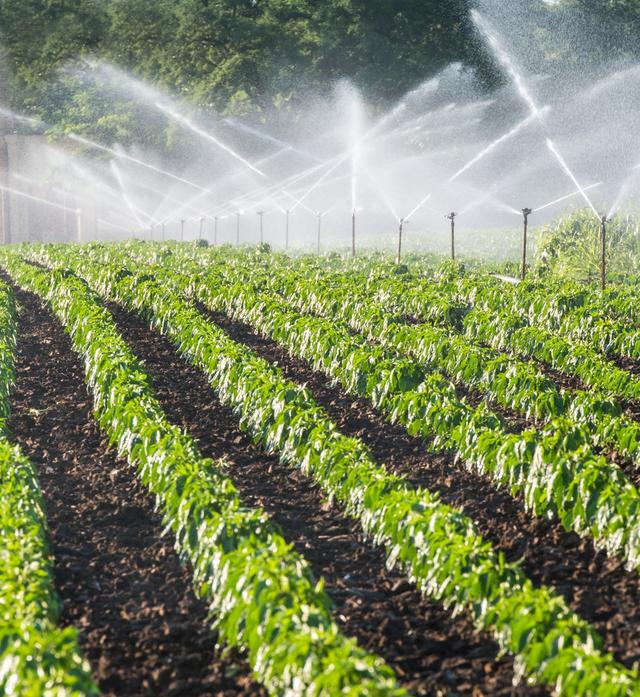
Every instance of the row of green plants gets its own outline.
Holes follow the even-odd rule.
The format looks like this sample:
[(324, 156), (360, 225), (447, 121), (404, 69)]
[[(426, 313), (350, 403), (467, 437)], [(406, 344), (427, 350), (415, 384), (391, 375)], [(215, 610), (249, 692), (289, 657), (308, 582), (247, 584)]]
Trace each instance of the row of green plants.
[[(350, 322), (355, 318), (357, 331), (372, 331), (377, 336), (391, 341), (393, 345), (415, 355), (418, 360), (427, 362), (448, 353), (448, 366), (439, 366), (452, 376), (486, 392), (501, 405), (529, 416), (545, 418), (575, 410), (582, 422), (582, 414), (589, 414), (599, 442), (613, 444), (625, 456), (636, 453), (638, 425), (621, 415), (619, 400), (640, 402), (640, 378), (629, 371), (618, 367), (581, 341), (568, 339), (537, 326), (530, 326), (525, 312), (498, 309), (499, 298), (509, 296), (505, 284), (496, 286), (497, 281), (486, 281), (496, 298), (494, 310), (486, 310), (473, 294), (479, 287), (475, 282), (466, 299), (474, 308), (464, 313), (463, 318), (443, 323), (445, 316), (439, 309), (453, 296), (461, 298), (461, 283), (442, 280), (438, 285), (428, 282), (429, 293), (421, 296), (420, 304), (402, 284), (387, 284), (384, 304), (376, 297), (369, 297), (360, 277), (334, 274), (315, 278), (312, 284), (299, 274), (286, 273), (284, 277), (272, 274), (271, 286), (304, 311), (326, 314), (330, 301), (335, 316)], [(564, 404), (559, 398), (559, 390), (539, 369), (513, 357), (532, 358), (579, 380), (597, 393), (574, 390)], [(404, 326), (402, 318), (408, 315), (421, 319), (427, 326)], [(335, 298), (337, 288), (342, 289), (340, 303), (325, 298)], [(482, 345), (493, 348), (493, 353), (482, 352)], [(357, 298), (361, 302), (355, 313), (353, 307)], [(457, 328), (463, 333), (460, 337), (450, 330)], [(388, 329), (380, 334), (386, 322)], [(512, 358), (501, 354), (508, 351)]]
[[(244, 258), (241, 264), (231, 265), (227, 259), (225, 264), (215, 267), (228, 278), (245, 284), (249, 283), (258, 290), (277, 293), (302, 312), (343, 320), (353, 329), (401, 354), (413, 356), (429, 371), (440, 371), (456, 382), (480, 391), (491, 400), (528, 418), (546, 421), (562, 415), (586, 432), (591, 445), (597, 448), (605, 446), (613, 448), (623, 457), (636, 458), (640, 455), (640, 424), (625, 416), (617, 399), (610, 395), (624, 391), (625, 382), (610, 385), (600, 391), (573, 390), (565, 393), (535, 365), (506, 355), (500, 351), (482, 346), (451, 330), (428, 324), (408, 325), (398, 316), (381, 309), (378, 303), (368, 297), (368, 291), (361, 288), (359, 277), (316, 277), (309, 279), (295, 269), (283, 271), (263, 267)], [(199, 267), (183, 261), (176, 265), (172, 257), (171, 265), (190, 275), (198, 272)], [(482, 314), (473, 310), (472, 315), (478, 322)], [(601, 388), (607, 383), (592, 379)], [(630, 374), (621, 372), (626, 381)], [(615, 371), (613, 376), (620, 377), (620, 371)], [(483, 343), (490, 343), (483, 335)]]
[[(622, 453), (637, 453), (639, 424), (623, 420), (615, 403), (601, 401), (583, 393), (582, 399), (571, 402), (568, 416), (550, 413), (551, 420), (542, 430), (530, 429), (518, 434), (507, 433), (499, 418), (483, 406), (475, 410), (458, 398), (454, 387), (438, 373), (428, 374), (410, 361), (357, 337), (335, 321), (335, 287), (324, 288), (316, 282), (306, 283), (297, 276), (285, 275), (284, 286), (296, 279), (295, 291), (286, 295), (287, 302), (297, 304), (312, 296), (314, 309), (322, 309), (326, 319), (284, 310), (277, 297), (252, 290), (251, 285), (261, 287), (268, 281), (246, 263), (241, 269), (223, 265), (197, 276), (193, 267), (181, 277), (171, 270), (164, 275), (160, 266), (155, 270), (171, 286), (190, 287), (196, 298), (215, 310), (222, 310), (256, 327), (337, 380), (348, 390), (368, 398), (392, 420), (401, 422), (411, 434), (425, 437), (434, 449), (454, 449), (468, 468), (482, 472), (499, 485), (508, 487), (513, 494), (523, 493), (525, 504), (538, 515), (557, 515), (566, 529), (590, 536), (611, 555), (621, 554), (630, 568), (636, 569), (640, 563), (640, 522), (637, 514), (640, 495), (618, 467), (595, 453), (592, 446), (600, 441), (614, 441)], [(411, 336), (419, 338), (413, 355), (424, 356), (425, 328), (388, 323), (376, 304), (341, 302), (342, 316), (352, 327), (375, 340), (395, 338), (387, 343), (405, 352)], [(453, 362), (461, 380), (473, 386), (473, 372), (482, 369), (482, 352), (474, 354), (473, 347), (458, 346), (453, 352), (444, 333), (428, 368), (450, 369)], [(507, 398), (517, 393), (517, 387), (523, 383), (528, 390), (526, 364), (514, 363), (511, 369), (500, 360), (484, 368), (483, 378), (502, 387)], [(342, 297), (358, 297), (357, 287), (340, 287)], [(550, 406), (564, 405), (559, 394)], [(535, 388), (518, 399), (536, 396)], [(267, 276), (272, 280), (281, 278), (277, 272)]]
[[(166, 274), (166, 282), (173, 287), (188, 284), (195, 298), (213, 310), (226, 312), (279, 342), (292, 353), (307, 360), (316, 368), (338, 380), (346, 390), (367, 398), (391, 420), (400, 422), (410, 434), (423, 436), (434, 449), (453, 449), (469, 469), (479, 471), (515, 494), (522, 493), (526, 504), (538, 515), (557, 515), (566, 529), (593, 536), (597, 545), (606, 547), (610, 554), (622, 554), (631, 569), (640, 566), (640, 522), (637, 515), (640, 495), (618, 467), (593, 453), (594, 433), (578, 421), (562, 417), (555, 418), (541, 430), (530, 429), (518, 434), (508, 433), (498, 417), (482, 405), (474, 410), (457, 396), (454, 386), (438, 373), (427, 373), (412, 361), (354, 335), (329, 314), (326, 319), (282, 309), (282, 302), (273, 296), (257, 293), (249, 287), (245, 278), (234, 279), (233, 273), (211, 271), (201, 276), (178, 276), (173, 271)], [(371, 338), (384, 336), (385, 326), (373, 324), (367, 333)], [(352, 317), (364, 318), (356, 305)], [(591, 425), (586, 409), (584, 421)]]
[[(520, 357), (535, 359), (562, 373), (577, 379), (587, 386), (610, 398), (636, 402), (640, 401), (640, 378), (631, 372), (619, 367), (600, 353), (625, 353), (620, 342), (628, 340), (630, 346), (640, 345), (640, 341), (634, 328), (623, 336), (613, 329), (598, 342), (592, 335), (588, 341), (577, 329), (572, 333), (558, 324), (570, 322), (577, 327), (589, 328), (589, 320), (579, 314), (564, 313), (565, 321), (545, 321), (545, 301), (540, 299), (539, 284), (525, 284), (518, 290), (496, 279), (472, 277), (451, 273), (441, 275), (437, 283), (426, 280), (412, 287), (416, 294), (398, 284), (389, 292), (389, 299), (396, 311), (406, 313), (422, 321), (432, 323), (431, 303), (454, 297), (457, 301), (468, 304), (461, 327), (454, 322), (450, 325), (460, 329), (471, 340)], [(426, 288), (423, 294), (417, 287)], [(564, 305), (572, 304), (568, 299)]]
[(16, 308), (12, 292), (4, 282), (0, 282), (0, 694), (9, 696), (38, 695), (55, 695), (59, 697), (72, 697), (98, 694), (89, 666), (78, 648), (76, 631), (71, 628), (62, 629), (57, 626), (61, 610), (61, 604), (54, 587), (53, 561), (43, 498), (34, 466), (9, 439), (7, 421), (10, 415), (10, 393), (15, 380)]
[(283, 461), (300, 468), (361, 523), (366, 533), (387, 550), (389, 565), (399, 564), (423, 592), (454, 610), (469, 612), (479, 627), (491, 630), (503, 649), (515, 655), (518, 676), (555, 687), (559, 694), (588, 694), (597, 695), (640, 694), (637, 672), (626, 670), (601, 650), (601, 640), (590, 626), (569, 610), (564, 600), (544, 587), (534, 588), (517, 564), (510, 563), (478, 534), (471, 520), (458, 510), (442, 503), (437, 495), (409, 485), (405, 479), (390, 474), (374, 461), (361, 441), (343, 436), (311, 397), (307, 389), (285, 380), (279, 368), (255, 356), (248, 348), (231, 340), (224, 332), (204, 318), (190, 303), (148, 274), (136, 274), (118, 265), (93, 264), (69, 250), (58, 258), (78, 271), (107, 297), (142, 315), (175, 343), (182, 355), (204, 371), (223, 402), (236, 410), (242, 427), (267, 449), (278, 452)]
[(393, 672), (381, 659), (366, 652), (341, 634), (331, 615), (332, 604), (320, 581), (316, 581), (306, 561), (288, 544), (263, 510), (246, 507), (230, 479), (224, 473), (224, 463), (201, 458), (193, 439), (169, 422), (151, 389), (147, 374), (117, 331), (113, 319), (84, 281), (64, 270), (47, 273), (13, 256), (3, 262), (17, 283), (47, 300), (71, 337), (75, 350), (83, 357), (98, 420), (122, 455), (136, 468), (142, 481), (155, 496), (166, 526), (174, 533), (178, 552), (192, 567), (196, 591), (208, 600), (214, 627), (228, 646), (238, 646), (245, 650), (257, 678), (275, 695), (406, 695), (397, 685)]
[[(628, 372), (619, 369), (580, 345), (576, 349), (564, 339), (552, 336), (545, 342), (545, 333), (536, 330), (520, 332), (537, 337), (543, 348), (533, 354), (560, 370), (577, 372), (586, 384), (595, 389), (564, 392), (536, 365), (505, 354), (510, 345), (497, 341), (497, 334), (504, 335), (498, 320), (479, 310), (473, 310), (465, 322), (457, 313), (450, 317), (456, 303), (448, 303), (445, 293), (432, 287), (428, 303), (429, 323), (414, 326), (404, 323), (404, 314), (411, 311), (402, 305), (406, 296), (401, 287), (392, 292), (394, 281), (389, 279), (388, 268), (370, 272), (369, 279), (357, 274), (322, 273), (313, 267), (309, 278), (306, 274), (308, 259), (293, 264), (278, 257), (272, 263), (261, 255), (224, 251), (221, 264), (216, 250), (207, 254), (210, 267), (242, 276), (245, 282), (278, 293), (302, 312), (341, 318), (353, 328), (399, 352), (414, 357), (427, 369), (441, 371), (456, 382), (479, 391), (499, 405), (533, 419), (547, 421), (562, 414), (588, 433), (592, 447), (614, 449), (622, 458), (640, 458), (640, 425), (623, 413), (618, 397), (629, 400), (635, 399), (640, 381)], [(180, 248), (181, 254), (164, 255), (174, 268), (190, 274), (197, 273), (202, 266)], [(131, 245), (120, 251), (122, 261), (132, 257), (148, 262), (159, 261), (153, 246)], [(459, 279), (456, 266), (442, 265), (440, 282), (449, 285)], [(375, 291), (378, 281), (371, 282), (371, 278), (385, 282), (387, 295), (384, 306), (380, 301), (381, 290)], [(467, 337), (452, 331), (451, 323), (467, 329)], [(500, 289), (500, 282), (489, 280), (488, 285)], [(516, 354), (530, 355), (520, 347)], [(395, 313), (386, 307), (399, 307)]]
[(491, 346), (497, 350), (539, 361), (553, 369), (577, 380), (581, 383), (611, 398), (628, 402), (640, 402), (640, 378), (627, 370), (620, 368), (584, 343), (560, 336), (537, 326), (531, 326), (524, 322), (520, 314), (501, 311), (486, 311), (478, 309), (469, 313), (465, 320), (465, 335), (477, 342)]
[(608, 356), (620, 356), (635, 359), (640, 358), (640, 332), (637, 327), (637, 319), (629, 318), (624, 307), (627, 303), (620, 291), (612, 292), (605, 298), (599, 293), (567, 281), (528, 281), (517, 286), (503, 284), (496, 286), (494, 281), (488, 283), (485, 277), (472, 275), (458, 280), (457, 289), (459, 301), (467, 301), (472, 306), (491, 313), (505, 312), (518, 317), (532, 327), (537, 327), (574, 342), (582, 342), (588, 348)]
[(491, 313), (505, 313), (518, 318), (522, 325), (541, 329), (607, 356), (620, 356), (635, 359), (640, 358), (640, 332), (637, 327), (640, 315), (632, 310), (637, 304), (633, 295), (616, 286), (604, 295), (590, 288), (568, 281), (546, 279), (542, 281), (533, 279), (517, 285), (509, 284), (490, 277), (477, 274), (452, 273), (453, 269), (445, 267), (432, 279), (415, 279), (406, 284), (396, 281), (388, 285), (386, 299), (394, 304), (397, 310), (427, 321), (434, 320), (430, 304), (446, 301), (458, 303), (467, 309), (462, 311), (463, 316), (474, 308)]

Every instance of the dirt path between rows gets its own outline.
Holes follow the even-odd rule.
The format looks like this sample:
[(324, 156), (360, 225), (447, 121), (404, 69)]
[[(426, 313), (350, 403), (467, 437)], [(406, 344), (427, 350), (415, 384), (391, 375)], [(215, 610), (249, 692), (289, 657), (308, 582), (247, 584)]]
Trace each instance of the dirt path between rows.
[(219, 313), (204, 313), (224, 329), (232, 338), (249, 346), (260, 356), (279, 365), (287, 378), (307, 385), (316, 402), (325, 408), (343, 433), (363, 439), (380, 463), (385, 463), (392, 471), (406, 475), (414, 484), (439, 492), (444, 501), (460, 508), (476, 522), (481, 533), (511, 560), (521, 559), (525, 571), (536, 585), (549, 585), (565, 597), (573, 609), (595, 626), (605, 639), (606, 647), (628, 667), (640, 659), (640, 575), (625, 571), (622, 563), (595, 551), (592, 543), (564, 530), (556, 522), (534, 517), (525, 511), (523, 502), (502, 489), (498, 490), (487, 478), (471, 473), (455, 462), (451, 453), (430, 454), (421, 439), (410, 437), (402, 427), (392, 425), (366, 401), (353, 398), (303, 361), (291, 356), (274, 342), (251, 331), (250, 327)]
[(186, 428), (197, 440), (204, 455), (215, 458), (225, 457), (229, 464), (228, 472), (247, 503), (264, 507), (281, 526), (286, 537), (310, 562), (317, 576), (324, 576), (327, 590), (336, 604), (335, 617), (347, 635), (355, 637), (362, 646), (382, 656), (394, 669), (402, 684), (416, 695), (452, 694), (469, 695), (544, 695), (542, 690), (512, 686), (513, 666), (510, 659), (496, 660), (497, 646), (489, 637), (475, 632), (469, 621), (462, 617), (454, 619), (437, 604), (426, 601), (402, 575), (386, 570), (383, 553), (363, 540), (358, 524), (342, 515), (339, 510), (326, 502), (318, 488), (298, 471), (281, 464), (275, 456), (266, 454), (238, 429), (238, 420), (230, 410), (222, 406), (201, 372), (183, 361), (167, 339), (149, 330), (144, 322), (117, 306), (108, 304), (120, 330), (153, 377), (155, 391), (169, 417)]
[(191, 589), (189, 572), (182, 568), (168, 536), (162, 537), (162, 522), (153, 509), (153, 500), (136, 480), (132, 468), (114, 454), (99, 431), (92, 416), (92, 401), (85, 388), (83, 368), (61, 327), (33, 295), (17, 291), (20, 306), (17, 381), (12, 397), (12, 416), (9, 426), (13, 438), (37, 467), (45, 500), (55, 559), (55, 582), (64, 604), (62, 623), (80, 629), (80, 641), (104, 696), (160, 695), (164, 697), (262, 695), (261, 689), (251, 681), (249, 666), (234, 653), (223, 660), (215, 650), (215, 636), (208, 631), (205, 605), (195, 597)]

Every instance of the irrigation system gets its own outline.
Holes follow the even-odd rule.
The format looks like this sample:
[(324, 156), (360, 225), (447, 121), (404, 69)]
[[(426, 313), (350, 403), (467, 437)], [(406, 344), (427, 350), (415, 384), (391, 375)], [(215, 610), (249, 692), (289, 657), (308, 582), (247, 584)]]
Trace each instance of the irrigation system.
[[(520, 279), (526, 279), (530, 216), (535, 213), (536, 224), (548, 222), (564, 205), (584, 204), (599, 223), (601, 242), (601, 286), (606, 286), (607, 225), (619, 209), (640, 194), (639, 144), (632, 114), (609, 108), (620, 93), (636, 95), (640, 110), (640, 69), (610, 72), (571, 86), (542, 79), (522, 66), (523, 59), (500, 17), (482, 0), (472, 14), (474, 24), (505, 77), (505, 85), (490, 95), (480, 89), (474, 76), (455, 63), (406, 94), (385, 113), (373, 115), (358, 90), (343, 80), (327, 103), (297, 119), (304, 125), (284, 136), (285, 131), (230, 118), (216, 121), (117, 69), (100, 63), (85, 68), (89, 79), (112, 79), (140, 100), (142, 106), (180, 131), (196, 153), (192, 162), (172, 162), (147, 148), (106, 143), (73, 132), (62, 143), (38, 144), (33, 166), (17, 170), (1, 184), (3, 221), (18, 220), (19, 199), (76, 218), (76, 241), (137, 235), (151, 239), (208, 240), (214, 244), (269, 243), (283, 247), (321, 250), (349, 245), (352, 257), (364, 246), (397, 246), (397, 263), (410, 245), (436, 236), (454, 261), (481, 229), (515, 230), (515, 259), (518, 253), (518, 217), (522, 220)], [(18, 129), (41, 132), (47, 124), (2, 108), (0, 113)], [(259, 225), (241, 225), (242, 215), (256, 213)], [(523, 200), (536, 205), (519, 208)], [(4, 241), (12, 241), (6, 229)]]

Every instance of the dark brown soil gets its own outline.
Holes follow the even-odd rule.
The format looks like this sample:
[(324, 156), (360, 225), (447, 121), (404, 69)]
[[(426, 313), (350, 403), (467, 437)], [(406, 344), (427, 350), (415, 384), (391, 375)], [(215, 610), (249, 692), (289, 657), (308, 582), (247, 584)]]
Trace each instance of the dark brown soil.
[(248, 345), (260, 356), (278, 364), (287, 378), (307, 385), (317, 403), (324, 407), (343, 433), (360, 438), (367, 444), (378, 461), (386, 464), (392, 471), (406, 475), (413, 483), (439, 493), (444, 501), (460, 508), (477, 523), (479, 531), (511, 560), (521, 559), (525, 571), (536, 585), (549, 585), (565, 597), (573, 609), (593, 624), (604, 637), (607, 648), (627, 666), (640, 659), (640, 575), (624, 571), (622, 563), (595, 551), (590, 541), (564, 531), (558, 523), (535, 517), (527, 513), (521, 500), (514, 498), (506, 491), (496, 489), (488, 479), (467, 471), (447, 453), (430, 454), (421, 439), (409, 437), (403, 427), (391, 425), (367, 402), (347, 395), (324, 376), (289, 354), (272, 341), (253, 333), (248, 326), (217, 313), (206, 313), (234, 339)]
[[(505, 354), (513, 357), (523, 362), (531, 364), (555, 383), (558, 389), (570, 392), (579, 391), (592, 391), (592, 389), (578, 378), (555, 369), (547, 364), (523, 355), (504, 352)], [(640, 469), (631, 459), (608, 448), (599, 449), (595, 448), (596, 453), (604, 455), (610, 463), (615, 464), (624, 472), (633, 485), (640, 488)], [(618, 400), (621, 408), (628, 418), (640, 422), (640, 404), (623, 400)], [(509, 428), (513, 421), (509, 421), (511, 412), (501, 412), (510, 432), (517, 432), (513, 427)], [(535, 425), (532, 421), (528, 420), (526, 425)]]
[(17, 292), (20, 307), (17, 380), (12, 399), (13, 415), (9, 424), (13, 437), (38, 468), (53, 542), (56, 587), (64, 603), (62, 625), (75, 625), (80, 631), (80, 641), (103, 695), (123, 697), (132, 695), (203, 696), (262, 695), (262, 690), (252, 682), (248, 665), (234, 653), (223, 659), (215, 649), (216, 637), (208, 631), (205, 605), (192, 593), (189, 572), (182, 568), (167, 536), (162, 537), (162, 522), (153, 509), (153, 500), (137, 482), (133, 470), (110, 449), (93, 420), (91, 399), (84, 386), (84, 371), (60, 326), (33, 295)]
[(623, 356), (613, 354), (604, 356), (620, 368), (626, 370), (637, 376), (640, 375), (640, 360)]
[(120, 330), (152, 376), (156, 393), (169, 417), (186, 428), (197, 440), (204, 455), (215, 458), (223, 457), (229, 462), (228, 471), (247, 503), (264, 507), (281, 526), (285, 535), (309, 561), (317, 576), (324, 576), (327, 590), (335, 603), (335, 617), (347, 635), (355, 637), (362, 646), (382, 656), (395, 670), (401, 683), (415, 694), (487, 695), (544, 694), (540, 689), (511, 687), (513, 666), (509, 659), (496, 660), (497, 646), (489, 637), (476, 632), (465, 617), (454, 618), (437, 604), (426, 601), (402, 575), (387, 570), (383, 553), (363, 539), (358, 524), (342, 515), (340, 510), (326, 502), (318, 488), (298, 471), (280, 463), (275, 456), (266, 454), (238, 429), (238, 419), (230, 410), (222, 406), (201, 372), (181, 360), (168, 340), (148, 329), (144, 322), (114, 305), (109, 305)]

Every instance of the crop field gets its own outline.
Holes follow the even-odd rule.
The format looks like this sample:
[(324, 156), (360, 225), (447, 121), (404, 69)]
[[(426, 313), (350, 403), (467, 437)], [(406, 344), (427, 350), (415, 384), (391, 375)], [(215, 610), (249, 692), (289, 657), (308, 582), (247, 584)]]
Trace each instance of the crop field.
[(4, 695), (553, 695), (640, 695), (640, 315), (635, 281), (601, 290), (571, 281), (534, 278), (517, 284), (455, 263), (412, 257), (401, 266), (381, 256), (290, 257), (263, 246), (252, 249), (191, 243), (130, 241), (122, 243), (19, 245), (0, 248), (0, 693)]

